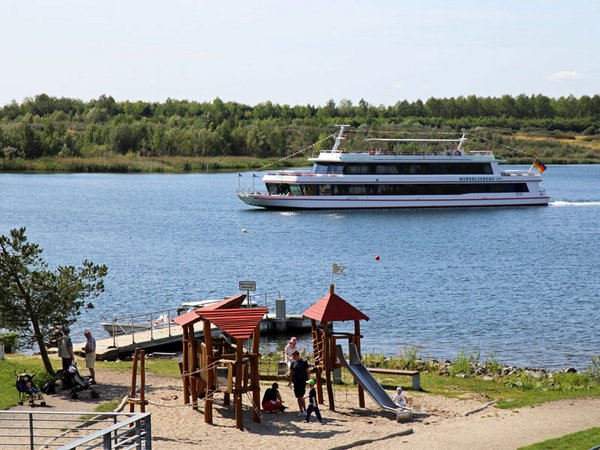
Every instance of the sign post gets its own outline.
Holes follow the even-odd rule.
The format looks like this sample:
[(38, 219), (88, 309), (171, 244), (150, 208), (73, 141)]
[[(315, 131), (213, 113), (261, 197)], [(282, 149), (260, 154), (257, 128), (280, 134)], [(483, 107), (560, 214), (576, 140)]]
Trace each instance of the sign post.
[(239, 290), (244, 291), (244, 289), (247, 293), (247, 297), (248, 307), (251, 307), (250, 295), (250, 291), (256, 291), (256, 282), (254, 281), (239, 281)]

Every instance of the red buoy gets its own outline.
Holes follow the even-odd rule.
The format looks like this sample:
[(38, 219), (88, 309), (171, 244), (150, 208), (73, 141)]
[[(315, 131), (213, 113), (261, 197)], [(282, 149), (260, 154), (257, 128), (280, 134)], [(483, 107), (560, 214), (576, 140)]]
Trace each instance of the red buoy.
[(375, 260), (379, 261), (380, 260), (380, 256), (378, 254), (375, 258)]

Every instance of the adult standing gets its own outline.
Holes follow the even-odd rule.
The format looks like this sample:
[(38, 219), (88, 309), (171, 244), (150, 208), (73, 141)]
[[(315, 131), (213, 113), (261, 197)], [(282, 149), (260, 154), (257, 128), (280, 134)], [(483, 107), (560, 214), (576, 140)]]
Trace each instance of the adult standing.
[(68, 327), (63, 327), (61, 336), (58, 340), (58, 354), (62, 361), (63, 379), (63, 387), (70, 387), (71, 382), (71, 378), (69, 375), (69, 368), (74, 361), (74, 355), (72, 341), (69, 335), (70, 331)]
[(286, 346), (284, 350), (284, 354), (285, 360), (288, 366), (288, 368), (290, 367), (292, 362), (293, 362), (293, 358), (292, 356), (293, 352), (297, 350), (296, 345), (297, 341), (297, 337), (292, 337), (289, 342)]
[(83, 332), (86, 338), (86, 345), (81, 349), (85, 352), (86, 366), (88, 368), (90, 375), (90, 384), (96, 384), (95, 375), (95, 370), (96, 348), (96, 341), (89, 329), (87, 329)]
[(310, 376), (310, 370), (307, 362), (301, 358), (299, 353), (297, 350), (292, 353), (293, 360), (290, 366), (290, 373), (288, 387), (293, 383), (294, 394), (297, 399), (300, 412), (298, 416), (305, 416), (306, 407), (304, 397), (306, 390), (306, 383)]

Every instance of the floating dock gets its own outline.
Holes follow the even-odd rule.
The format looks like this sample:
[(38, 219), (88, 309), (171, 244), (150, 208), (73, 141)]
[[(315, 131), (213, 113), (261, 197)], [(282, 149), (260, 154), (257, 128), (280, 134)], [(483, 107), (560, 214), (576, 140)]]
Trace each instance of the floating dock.
[[(179, 349), (182, 343), (183, 331), (182, 327), (172, 322), (155, 325), (153, 321), (149, 321), (146, 328), (140, 327), (138, 323), (129, 327), (125, 325), (113, 326), (119, 333), (115, 332), (113, 336), (105, 338), (96, 337), (96, 360), (115, 360), (120, 357), (132, 354), (137, 347), (150, 352), (171, 351), (175, 348)], [(282, 318), (278, 318), (276, 314), (267, 314), (260, 322), (261, 335), (274, 335), (292, 333), (302, 334), (311, 330), (311, 320), (299, 315), (286, 315)], [(74, 343), (74, 350), (76, 354), (83, 355), (82, 349), (86, 342)], [(196, 338), (203, 338), (203, 331), (200, 327), (196, 332)], [(220, 330), (215, 328), (212, 336), (220, 336)]]

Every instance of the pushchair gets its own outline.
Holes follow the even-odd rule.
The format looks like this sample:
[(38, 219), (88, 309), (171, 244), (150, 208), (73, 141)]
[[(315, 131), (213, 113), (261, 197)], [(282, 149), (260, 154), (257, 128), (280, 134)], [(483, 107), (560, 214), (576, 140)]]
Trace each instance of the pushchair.
[(85, 390), (90, 390), (91, 398), (96, 399), (100, 397), (99, 393), (92, 388), (90, 381), (90, 377), (85, 376), (81, 376), (78, 371), (76, 364), (72, 363), (69, 367), (68, 371), (65, 373), (63, 373), (63, 383), (67, 382), (66, 383), (71, 386), (71, 398), (76, 399), (78, 398), (78, 392)]
[(15, 373), (16, 377), (16, 388), (19, 394), (19, 398), (18, 405), (24, 405), (24, 400), (28, 400), (29, 406), (33, 407), (36, 406), (35, 402), (36, 400), (40, 401), (40, 406), (47, 406), (43, 396), (38, 389), (33, 381), (34, 375), (26, 372), (18, 374)]

